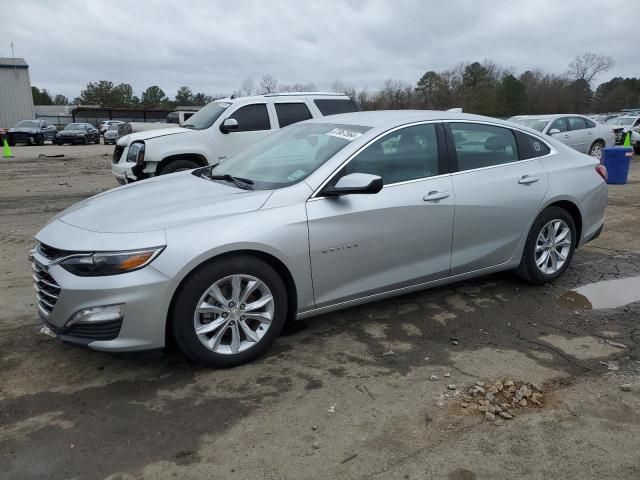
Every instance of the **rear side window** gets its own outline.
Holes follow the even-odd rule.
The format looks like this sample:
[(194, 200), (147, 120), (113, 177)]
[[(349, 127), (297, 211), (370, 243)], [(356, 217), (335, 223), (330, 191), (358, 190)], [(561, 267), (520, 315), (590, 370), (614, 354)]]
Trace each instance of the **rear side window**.
[(519, 154), (519, 159), (523, 160), (548, 155), (550, 151), (549, 147), (542, 141), (534, 137), (519, 131), (514, 131), (515, 135)]
[(573, 131), (576, 130), (581, 130), (587, 128), (587, 127), (586, 123), (584, 119), (580, 117), (569, 117), (568, 120), (569, 125), (569, 129)]
[(313, 101), (323, 115), (323, 116), (346, 113), (355, 112), (359, 110), (358, 107), (353, 100), (349, 99), (340, 100), (336, 99), (317, 99)]
[(270, 124), (266, 104), (253, 104), (244, 106), (235, 111), (229, 118), (235, 119), (238, 123), (238, 129), (233, 132), (257, 131), (270, 129)]
[(276, 103), (275, 106), (279, 124), (281, 128), (291, 124), (310, 119), (313, 117), (304, 103)]
[(463, 123), (449, 123), (455, 147), (459, 171), (465, 171), (519, 161), (515, 137), (510, 129), (483, 124)]
[(586, 119), (584, 119), (585, 123), (587, 128), (592, 128), (596, 127), (596, 125), (593, 121)]

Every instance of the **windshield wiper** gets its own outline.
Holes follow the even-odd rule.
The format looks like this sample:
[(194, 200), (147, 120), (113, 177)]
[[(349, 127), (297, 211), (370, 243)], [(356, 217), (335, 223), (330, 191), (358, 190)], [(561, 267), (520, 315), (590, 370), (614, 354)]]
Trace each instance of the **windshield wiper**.
[(182, 124), (184, 125), (180, 125), (184, 128), (191, 129), (195, 129), (195, 127), (191, 124)]
[(229, 174), (217, 175), (209, 173), (208, 178), (212, 180), (223, 180), (228, 182), (233, 183), (240, 188), (245, 189), (252, 189), (251, 185), (255, 184), (252, 180), (233, 176)]

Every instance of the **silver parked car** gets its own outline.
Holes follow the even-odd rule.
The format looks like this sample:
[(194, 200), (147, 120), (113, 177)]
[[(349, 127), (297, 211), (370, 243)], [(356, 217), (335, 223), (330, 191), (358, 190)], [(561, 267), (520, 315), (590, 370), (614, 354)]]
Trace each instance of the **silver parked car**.
[(120, 187), (78, 203), (55, 217), (36, 236), (37, 244), (31, 254), (40, 318), (60, 339), (107, 351), (127, 351), (163, 347), (169, 335), (194, 360), (207, 365), (233, 366), (253, 359), (274, 342), (286, 320), (303, 318), (371, 301), (502, 270), (513, 270), (536, 285), (555, 281), (570, 264), (575, 249), (600, 235), (607, 201), (606, 171), (599, 162), (531, 129), (484, 117), (459, 113), (416, 111), (377, 111), (330, 116), (288, 126), (243, 149), (218, 164)]
[(594, 121), (585, 116), (575, 115), (531, 115), (510, 117), (510, 121), (532, 128), (538, 131), (551, 136), (580, 152), (593, 156), (600, 159), (604, 148), (615, 146), (615, 137), (612, 128)]

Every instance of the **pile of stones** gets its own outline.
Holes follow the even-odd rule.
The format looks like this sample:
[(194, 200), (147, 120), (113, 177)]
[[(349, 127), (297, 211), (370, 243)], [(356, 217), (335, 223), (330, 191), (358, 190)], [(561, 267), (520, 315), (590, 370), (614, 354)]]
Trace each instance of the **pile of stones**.
[(488, 421), (496, 421), (500, 419), (511, 420), (519, 410), (529, 407), (542, 407), (544, 400), (542, 388), (537, 383), (517, 382), (508, 379), (504, 380), (497, 380), (492, 384), (487, 384), (481, 380), (467, 390), (461, 406), (471, 410), (476, 410), (485, 416)]

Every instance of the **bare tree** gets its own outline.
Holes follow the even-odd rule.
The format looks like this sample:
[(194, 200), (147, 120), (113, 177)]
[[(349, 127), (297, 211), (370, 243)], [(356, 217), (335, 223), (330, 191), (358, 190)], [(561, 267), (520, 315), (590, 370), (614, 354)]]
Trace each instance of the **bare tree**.
[(588, 52), (576, 57), (569, 63), (569, 75), (573, 77), (577, 80), (585, 80), (590, 87), (592, 81), (597, 75), (610, 69), (614, 66), (614, 61), (612, 57), (607, 55), (601, 55), (589, 52)]
[(246, 78), (246, 79), (242, 81), (241, 86), (239, 91), (240, 91), (241, 96), (250, 96), (253, 92), (254, 87), (254, 83), (253, 78), (249, 77)]
[(270, 74), (265, 74), (262, 78), (261, 83), (261, 87), (262, 93), (272, 93), (277, 91), (277, 85), (278, 83), (275, 77)]
[(338, 80), (335, 80), (331, 82), (331, 89), (333, 92), (340, 93), (344, 92), (345, 86), (342, 81)]

